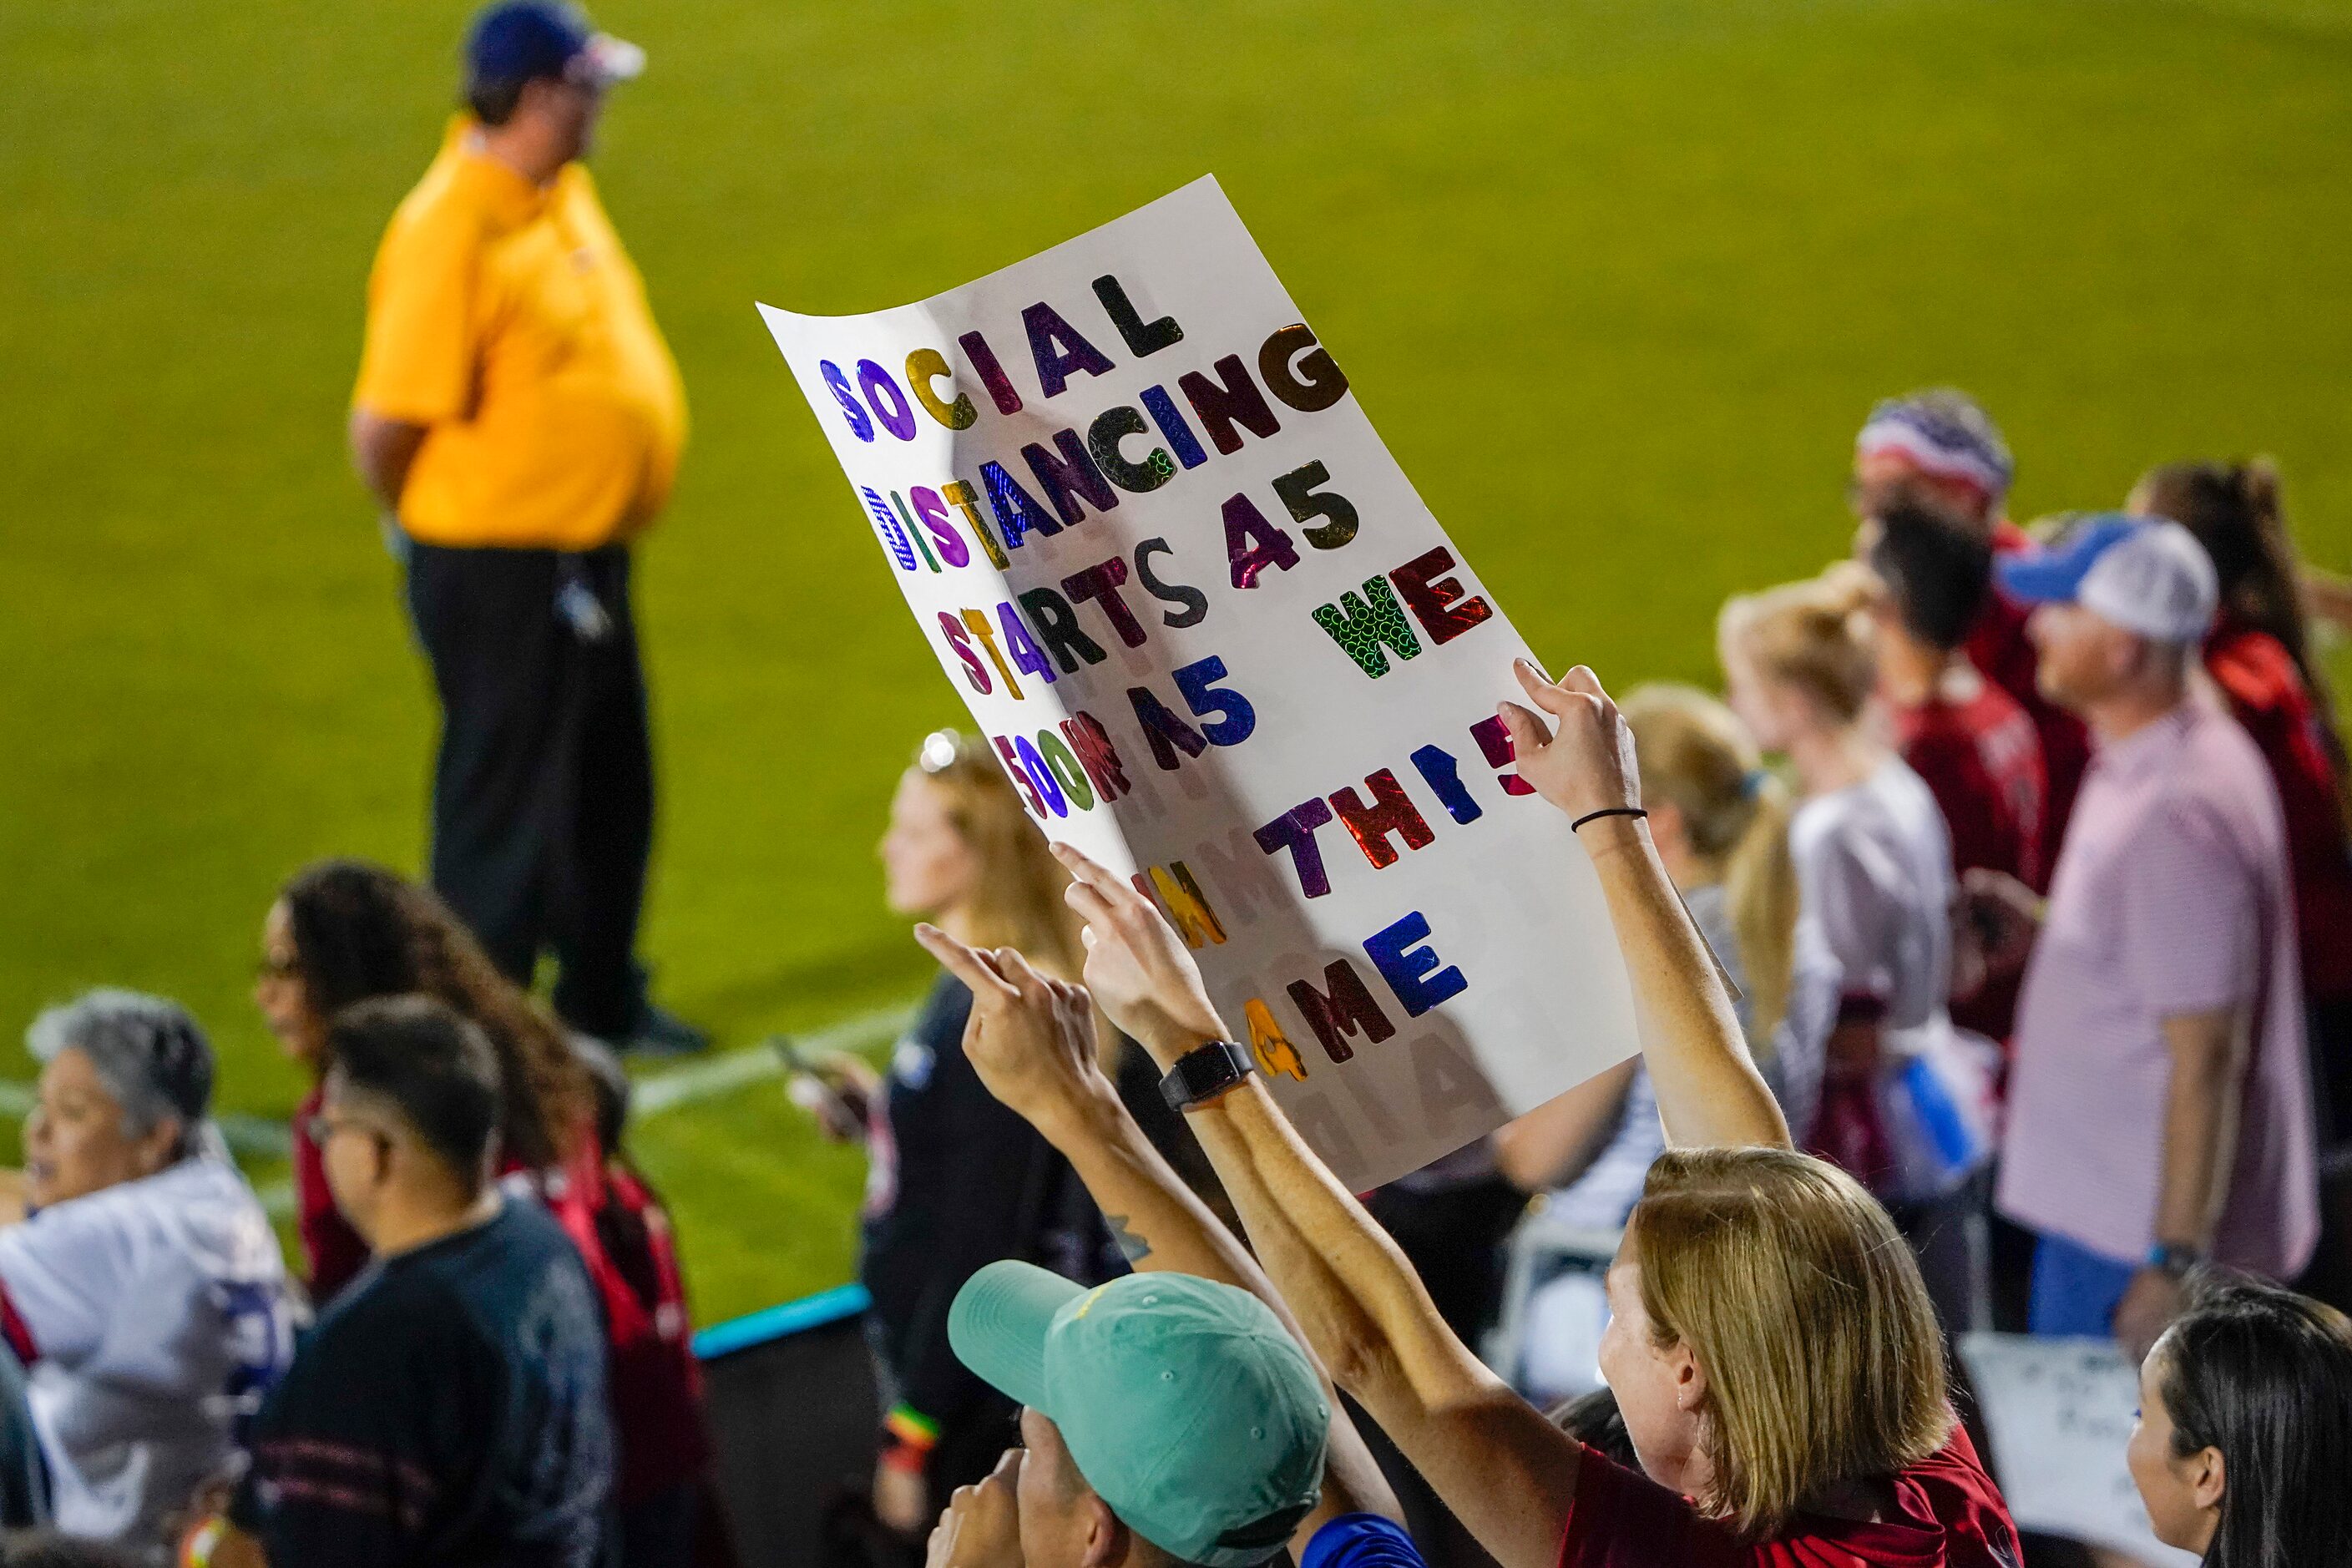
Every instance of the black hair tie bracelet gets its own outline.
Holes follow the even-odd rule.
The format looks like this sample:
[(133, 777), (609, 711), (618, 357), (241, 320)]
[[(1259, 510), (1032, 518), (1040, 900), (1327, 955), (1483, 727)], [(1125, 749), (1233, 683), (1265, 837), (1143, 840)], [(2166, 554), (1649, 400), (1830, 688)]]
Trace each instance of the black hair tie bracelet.
[(1635, 818), (1647, 817), (1646, 809), (1636, 806), (1617, 806), (1599, 809), (1586, 814), (1573, 820), (1571, 824), (1571, 833), (1577, 832), (1584, 826), (1597, 819), (1612, 816), (1624, 816)]

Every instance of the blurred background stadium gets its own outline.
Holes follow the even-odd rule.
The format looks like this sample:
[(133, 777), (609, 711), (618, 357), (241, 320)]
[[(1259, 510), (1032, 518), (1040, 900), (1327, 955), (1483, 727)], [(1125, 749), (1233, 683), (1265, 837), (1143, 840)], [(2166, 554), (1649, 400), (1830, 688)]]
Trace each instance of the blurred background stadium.
[[(863, 311), (950, 288), (1214, 172), (1436, 513), (1534, 645), (1611, 679), (1713, 679), (1712, 616), (1727, 592), (1803, 573), (1843, 548), (1848, 443), (1874, 397), (1930, 381), (1969, 387), (2005, 426), (2021, 465), (2015, 515), (2117, 502), (2140, 468), (2166, 458), (2273, 452), (2306, 553), (2352, 566), (2352, 5), (2319, 0), (1620, 0), (1553, 5), (1276, 0), (1160, 5), (603, 0), (597, 20), (651, 50), (647, 79), (614, 96), (595, 170), (686, 374), (696, 426), (678, 493), (639, 565), (665, 796), (647, 942), (664, 996), (740, 1050), (775, 1028), (877, 1046), (927, 968), (880, 901), (872, 850), (891, 783), (919, 735), (961, 711), (907, 619), (833, 460), (751, 305)], [(420, 864), (430, 710), (372, 513), (342, 450), (365, 275), (383, 222), (432, 154), (453, 99), (466, 0), (50, 0), (0, 7), (0, 1026), (101, 980), (176, 994), (213, 1029), (257, 1181), (282, 1181), (269, 1137), (301, 1092), (247, 997), (262, 911), (286, 872), (328, 852)], [(672, 1202), (706, 1322), (847, 1279), (861, 1157), (821, 1147), (751, 1054), (667, 1079), (634, 1142)], [(0, 1079), (32, 1077), (12, 1040)]]

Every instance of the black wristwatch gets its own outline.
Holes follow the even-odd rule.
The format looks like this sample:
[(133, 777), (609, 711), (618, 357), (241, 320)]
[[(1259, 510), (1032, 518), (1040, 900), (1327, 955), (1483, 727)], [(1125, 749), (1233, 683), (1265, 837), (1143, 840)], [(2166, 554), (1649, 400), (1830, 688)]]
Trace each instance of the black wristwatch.
[(1161, 1079), (1160, 1090), (1168, 1104), (1179, 1112), (1186, 1111), (1223, 1093), (1241, 1083), (1255, 1069), (1249, 1049), (1234, 1042), (1222, 1040), (1206, 1043), (1181, 1056)]

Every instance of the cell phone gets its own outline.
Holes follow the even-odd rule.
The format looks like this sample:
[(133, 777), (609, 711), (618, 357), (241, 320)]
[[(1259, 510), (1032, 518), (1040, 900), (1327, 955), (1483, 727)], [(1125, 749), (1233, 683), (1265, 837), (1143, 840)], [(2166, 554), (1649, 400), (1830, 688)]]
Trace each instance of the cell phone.
[(815, 1063), (812, 1062), (789, 1036), (772, 1036), (767, 1043), (776, 1054), (786, 1073), (788, 1097), (803, 1110), (819, 1120), (834, 1135), (846, 1139), (859, 1135), (867, 1126), (868, 1111), (864, 1096), (854, 1089), (838, 1088)]

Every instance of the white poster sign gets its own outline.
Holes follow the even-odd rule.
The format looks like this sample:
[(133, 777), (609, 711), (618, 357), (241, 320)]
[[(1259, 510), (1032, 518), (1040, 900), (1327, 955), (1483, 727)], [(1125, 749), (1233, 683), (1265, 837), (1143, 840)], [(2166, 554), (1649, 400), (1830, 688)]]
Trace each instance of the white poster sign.
[(2044, 1338), (1980, 1332), (1962, 1335), (1959, 1344), (1986, 1425), (1995, 1475), (2018, 1527), (2107, 1547), (2159, 1568), (2194, 1568), (2195, 1555), (2165, 1546), (2156, 1539), (2126, 1464), (2126, 1451), (2138, 1404), (2137, 1372), (2112, 1339)]
[(1137, 879), (1192, 942), (1221, 1010), (1247, 1038), (1289, 1113), (1341, 1178), (1360, 1190), (1416, 1169), (1633, 1053), (1631, 994), (1591, 869), (1561, 816), (1526, 792), (1494, 711), (1526, 647), (1375, 435), (1339, 363), (1302, 318), (1213, 180), (1205, 178), (1092, 232), (920, 304), (838, 319), (761, 310), (836, 455), (919, 629), (1045, 832)]

